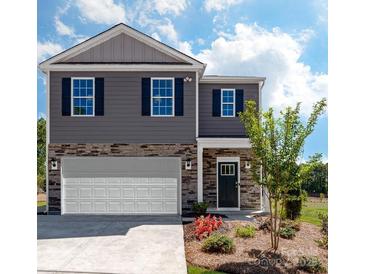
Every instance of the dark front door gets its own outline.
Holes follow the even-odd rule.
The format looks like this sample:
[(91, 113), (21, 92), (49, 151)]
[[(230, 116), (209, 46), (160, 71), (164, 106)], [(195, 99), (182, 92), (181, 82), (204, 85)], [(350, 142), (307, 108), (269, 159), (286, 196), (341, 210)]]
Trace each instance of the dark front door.
[(238, 207), (238, 175), (237, 166), (238, 168), (237, 162), (223, 162), (218, 164), (218, 208), (229, 207)]

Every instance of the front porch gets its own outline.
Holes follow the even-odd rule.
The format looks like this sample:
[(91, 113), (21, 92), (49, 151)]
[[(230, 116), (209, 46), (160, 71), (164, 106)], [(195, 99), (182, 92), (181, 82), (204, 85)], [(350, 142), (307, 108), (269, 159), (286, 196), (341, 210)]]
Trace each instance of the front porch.
[(198, 202), (205, 202), (209, 203), (208, 212), (223, 212), (242, 213), (243, 210), (246, 213), (255, 212), (259, 213), (265, 211), (263, 199), (262, 190), (253, 180), (250, 169), (251, 155), (251, 147), (248, 138), (197, 138), (198, 182)]

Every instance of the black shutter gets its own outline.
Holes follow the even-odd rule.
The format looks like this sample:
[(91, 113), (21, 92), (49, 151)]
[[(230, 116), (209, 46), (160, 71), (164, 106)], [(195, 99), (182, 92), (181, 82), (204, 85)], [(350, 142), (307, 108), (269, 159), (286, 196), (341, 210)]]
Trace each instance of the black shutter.
[(151, 79), (149, 78), (142, 78), (142, 116), (150, 116), (151, 114), (151, 97), (150, 99), (151, 93)]
[(183, 116), (184, 114), (184, 83), (183, 78), (175, 78), (175, 116)]
[(221, 115), (221, 90), (217, 89), (213, 89), (212, 107), (212, 115), (216, 117), (220, 117)]
[(236, 115), (236, 116), (240, 116), (238, 114), (239, 112), (243, 112), (244, 108), (244, 91), (241, 89), (237, 89), (235, 93), (236, 93), (235, 103)]
[(103, 116), (104, 114), (104, 78), (95, 78), (95, 116)]
[(62, 78), (62, 116), (70, 116), (71, 114), (71, 78)]

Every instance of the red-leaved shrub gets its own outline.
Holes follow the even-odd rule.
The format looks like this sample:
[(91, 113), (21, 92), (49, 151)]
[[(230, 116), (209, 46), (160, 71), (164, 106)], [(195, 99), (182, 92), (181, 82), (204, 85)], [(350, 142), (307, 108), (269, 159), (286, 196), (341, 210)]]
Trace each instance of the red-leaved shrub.
[(216, 218), (216, 216), (211, 217), (211, 215), (210, 214), (205, 217), (202, 216), (196, 219), (194, 223), (195, 227), (195, 231), (194, 233), (196, 237), (200, 240), (204, 238), (209, 236), (212, 232), (216, 230), (222, 225), (223, 221), (222, 222), (222, 217)]

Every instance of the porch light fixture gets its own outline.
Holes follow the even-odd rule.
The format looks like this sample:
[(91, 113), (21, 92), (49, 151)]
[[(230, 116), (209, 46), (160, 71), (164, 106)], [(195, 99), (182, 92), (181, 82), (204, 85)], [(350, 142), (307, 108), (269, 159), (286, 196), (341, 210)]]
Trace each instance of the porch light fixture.
[(193, 79), (188, 76), (187, 75), (184, 79), (184, 82), (191, 82), (192, 80)]
[(251, 167), (251, 162), (249, 161), (245, 161), (245, 169), (250, 169)]
[(56, 159), (52, 159), (51, 162), (51, 170), (57, 170), (58, 168), (58, 164)]
[(191, 170), (192, 166), (191, 160), (189, 159), (187, 159), (185, 163), (185, 169), (187, 170)]

